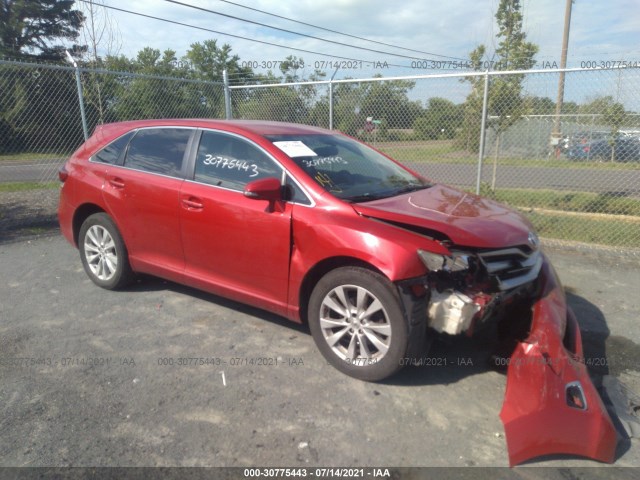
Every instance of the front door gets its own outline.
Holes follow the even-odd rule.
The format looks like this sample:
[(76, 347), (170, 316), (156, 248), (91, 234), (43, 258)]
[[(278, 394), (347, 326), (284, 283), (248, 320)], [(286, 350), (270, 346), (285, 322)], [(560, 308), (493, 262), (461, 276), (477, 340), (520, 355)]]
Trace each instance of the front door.
[(282, 168), (261, 148), (233, 134), (204, 130), (196, 154), (193, 181), (185, 180), (180, 193), (180, 210), (186, 269), (186, 281), (194, 286), (263, 308), (286, 314), (291, 234), (292, 205), (286, 202), (270, 203), (264, 200), (254, 200), (243, 196), (243, 188), (249, 181), (269, 177), (282, 178)]

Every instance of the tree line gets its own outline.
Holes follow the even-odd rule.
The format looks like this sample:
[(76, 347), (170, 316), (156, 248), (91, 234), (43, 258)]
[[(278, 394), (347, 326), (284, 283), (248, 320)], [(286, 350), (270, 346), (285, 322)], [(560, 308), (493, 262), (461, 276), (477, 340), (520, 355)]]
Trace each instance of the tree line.
[[(69, 50), (83, 68), (81, 78), (86, 112), (90, 131), (98, 124), (140, 118), (201, 117), (223, 118), (225, 109), (222, 81), (225, 68), (231, 85), (251, 85), (301, 82), (295, 87), (246, 88), (231, 91), (233, 118), (267, 119), (329, 127), (329, 92), (327, 86), (301, 83), (325, 79), (325, 73), (318, 70), (307, 71), (301, 58), (288, 56), (278, 63), (278, 70), (260, 74), (245, 65), (229, 44), (220, 44), (214, 39), (193, 43), (182, 58), (172, 49), (161, 51), (147, 46), (132, 57), (113, 53), (99, 56), (97, 46), (106, 25), (96, 27), (96, 12), (92, 9), (83, 14), (72, 0), (0, 0), (0, 58), (65, 64), (65, 49)], [(480, 133), (484, 77), (468, 77), (462, 80), (470, 87), (467, 97), (459, 103), (434, 95), (425, 102), (413, 99), (415, 80), (386, 80), (333, 84), (333, 127), (354, 137), (365, 133), (368, 117), (379, 121), (376, 132), (379, 140), (454, 140), (459, 148), (477, 152)], [(0, 152), (20, 151), (26, 148), (45, 150), (67, 150), (83, 141), (75, 78), (71, 71), (10, 65), (0, 68)], [(500, 134), (525, 115), (551, 115), (555, 113), (555, 102), (549, 98), (525, 95), (523, 74), (493, 77), (489, 86), (488, 127)], [(502, 70), (525, 70), (534, 66), (537, 46), (527, 41), (522, 28), (523, 19), (519, 0), (501, 0), (496, 14), (498, 44), (491, 60)], [(562, 113), (602, 113), (613, 131), (619, 128), (627, 117), (624, 107), (609, 96), (595, 99), (583, 105), (564, 101)], [(469, 56), (475, 65), (488, 56), (487, 47), (480, 45)], [(158, 77), (169, 77), (183, 80), (164, 80)], [(88, 33), (81, 37), (83, 26)]]

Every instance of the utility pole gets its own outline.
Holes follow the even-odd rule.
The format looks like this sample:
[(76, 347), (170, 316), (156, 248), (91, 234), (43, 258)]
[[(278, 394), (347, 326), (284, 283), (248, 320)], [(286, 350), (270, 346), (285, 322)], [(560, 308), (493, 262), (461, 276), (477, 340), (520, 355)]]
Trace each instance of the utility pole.
[[(561, 71), (559, 75), (558, 90), (556, 105), (554, 124), (550, 142), (551, 146), (555, 148), (559, 143), (562, 135), (561, 130), (561, 114), (564, 96), (565, 76), (565, 72)], [(566, 0), (565, 15), (563, 39), (563, 43), (561, 55), (560, 69), (565, 69), (566, 65), (568, 49), (569, 35), (572, 6), (573, 0)]]

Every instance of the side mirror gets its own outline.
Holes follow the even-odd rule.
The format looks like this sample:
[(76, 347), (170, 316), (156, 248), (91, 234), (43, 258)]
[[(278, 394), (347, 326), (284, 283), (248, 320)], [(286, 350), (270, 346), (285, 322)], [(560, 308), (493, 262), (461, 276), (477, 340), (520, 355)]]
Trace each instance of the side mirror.
[(256, 180), (248, 183), (244, 188), (243, 193), (245, 197), (257, 200), (266, 200), (270, 202), (279, 201), (283, 199), (282, 194), (282, 189), (281, 180), (273, 177)]

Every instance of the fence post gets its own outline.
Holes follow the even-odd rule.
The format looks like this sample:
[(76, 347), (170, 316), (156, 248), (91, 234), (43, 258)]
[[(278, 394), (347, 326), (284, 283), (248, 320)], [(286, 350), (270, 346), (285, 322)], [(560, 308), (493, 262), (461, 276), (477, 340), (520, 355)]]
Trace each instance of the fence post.
[(88, 129), (85, 110), (84, 105), (83, 93), (81, 81), (80, 70), (76, 64), (75, 69), (75, 73), (78, 93), (80, 110), (82, 122), (83, 131), (85, 142), (88, 138)]
[(232, 119), (231, 103), (229, 86), (229, 82), (227, 69), (224, 69), (223, 72), (224, 93), (225, 107), (225, 116), (227, 120)]
[(333, 130), (333, 80), (339, 68), (340, 67), (336, 67), (336, 69), (330, 79), (329, 84), (329, 130)]
[(486, 132), (486, 123), (488, 100), (489, 74), (488, 68), (485, 73), (485, 80), (483, 96), (482, 116), (481, 123), (480, 141), (478, 157), (477, 177), (476, 188), (476, 194), (480, 194), (481, 181), (485, 142)]
[(329, 130), (333, 130), (333, 82), (330, 82), (329, 85)]
[(65, 50), (66, 57), (68, 62), (72, 64), (75, 70), (75, 73), (79, 102), (83, 131), (84, 138), (85, 142), (88, 138), (88, 130), (84, 105), (83, 93), (79, 66), (68, 50)]

